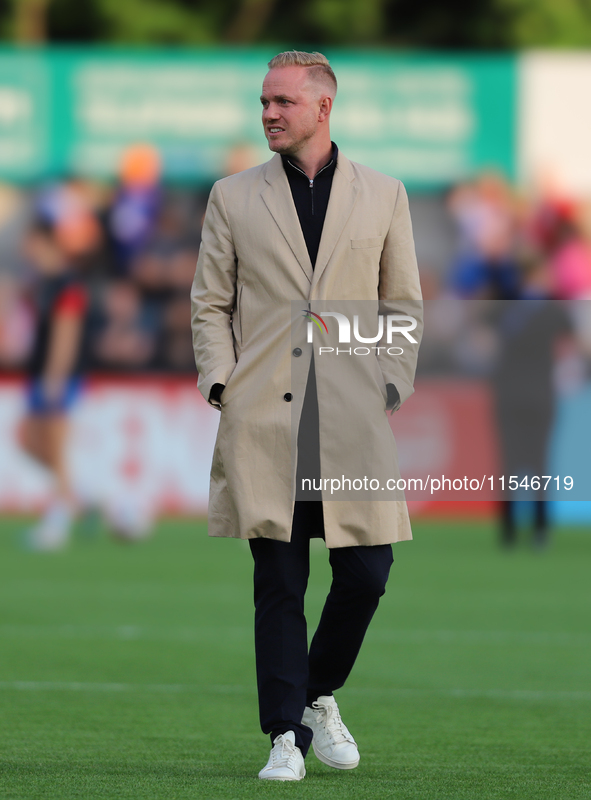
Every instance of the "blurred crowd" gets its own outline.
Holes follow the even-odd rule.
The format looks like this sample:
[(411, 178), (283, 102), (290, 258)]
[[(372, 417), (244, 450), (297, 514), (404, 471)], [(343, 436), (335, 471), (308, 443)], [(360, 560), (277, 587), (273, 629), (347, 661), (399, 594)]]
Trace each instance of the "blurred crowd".
[(17, 371), (27, 366), (37, 326), (35, 298), (47, 269), (42, 251), (31, 244), (35, 232), (42, 225), (71, 272), (84, 282), (89, 298), (86, 323), (88, 333), (84, 356), (85, 370), (113, 373), (145, 372), (194, 373), (190, 323), (189, 292), (195, 269), (207, 191), (163, 187), (158, 151), (146, 144), (131, 147), (123, 156), (118, 184), (109, 186), (73, 177), (28, 189), (0, 184), (0, 371)]
[(483, 291), (498, 299), (516, 299), (536, 293), (557, 299), (568, 300), (591, 296), (591, 204), (573, 199), (561, 188), (558, 179), (549, 173), (541, 177), (538, 189), (532, 198), (520, 195), (498, 174), (488, 173), (457, 187), (449, 194), (448, 207), (457, 224), (459, 239), (458, 255), (453, 269), (453, 283), (460, 293), (469, 295)]
[[(109, 186), (73, 177), (28, 189), (0, 184), (0, 371), (17, 371), (27, 366), (36, 324), (33, 298), (43, 269), (33, 249), (27, 245), (29, 234), (40, 221), (50, 227), (55, 241), (73, 270), (85, 281), (90, 299), (87, 315), (88, 339), (85, 355), (85, 371), (116, 373), (147, 372), (193, 374), (189, 292), (195, 268), (208, 189), (168, 188), (162, 184), (158, 152), (148, 145), (135, 145), (124, 154), (117, 185)], [(454, 254), (443, 269), (420, 264), (428, 321), (419, 366), (421, 373), (464, 372), (471, 374), (486, 374), (492, 342), (488, 327), (468, 318), (474, 305), (462, 300), (515, 300), (535, 296), (567, 301), (585, 338), (589, 339), (589, 309), (591, 297), (591, 205), (571, 197), (551, 174), (543, 175), (536, 190), (528, 196), (516, 191), (501, 175), (490, 172), (451, 188), (440, 205), (455, 231)], [(430, 231), (416, 230), (416, 236), (428, 236)], [(250, 164), (239, 163), (231, 172)]]
[[(195, 376), (190, 319), (190, 288), (195, 271), (209, 187), (168, 187), (162, 180), (159, 153), (149, 145), (134, 145), (123, 156), (117, 183), (108, 185), (73, 177), (25, 188), (0, 184), (0, 372), (28, 374), (27, 405), (19, 436), (20, 446), (39, 463), (49, 468), (54, 480), (53, 494), (41, 519), (30, 532), (28, 544), (35, 549), (57, 549), (67, 543), (73, 521), (84, 506), (69, 475), (66, 459), (70, 409), (80, 393), (81, 380), (88, 372), (126, 375), (151, 373)], [(427, 201), (441, 223), (436, 231), (420, 217), (421, 197), (415, 197), (415, 238), (436, 246), (417, 250), (437, 256), (431, 264), (424, 254), (419, 263), (425, 304), (425, 331), (419, 354), (418, 376), (473, 378), (489, 386), (502, 474), (516, 476), (545, 475), (559, 394), (568, 394), (588, 383), (591, 372), (591, 204), (569, 195), (551, 175), (545, 175), (531, 195), (520, 192), (497, 173), (480, 174)], [(142, 500), (137, 506), (106, 509), (110, 527), (125, 538), (141, 538), (149, 529), (149, 515)], [(517, 539), (516, 495), (508, 492), (500, 506), (502, 544), (512, 546)], [(541, 548), (548, 542), (549, 521), (544, 498), (534, 494), (534, 543)], [(253, 152), (239, 146), (230, 152), (225, 171), (232, 174), (253, 164)]]
[[(490, 377), (499, 355), (499, 332), (493, 321), (508, 310), (510, 302), (529, 300), (559, 305), (571, 320), (578, 344), (578, 360), (591, 353), (591, 203), (574, 197), (562, 188), (558, 178), (549, 172), (541, 176), (537, 187), (528, 194), (519, 191), (497, 173), (487, 172), (454, 187), (447, 193), (445, 204), (446, 212), (454, 230), (453, 256), (443, 272), (429, 269), (429, 265), (421, 265), (426, 321), (425, 335), (421, 346), (419, 366), (423, 373), (460, 373)], [(522, 314), (526, 306), (521, 304), (516, 312)]]

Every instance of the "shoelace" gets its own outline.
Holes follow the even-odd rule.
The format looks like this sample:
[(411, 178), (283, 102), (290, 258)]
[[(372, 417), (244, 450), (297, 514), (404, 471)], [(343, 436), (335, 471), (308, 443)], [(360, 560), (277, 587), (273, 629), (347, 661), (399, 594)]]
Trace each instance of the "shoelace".
[(291, 766), (291, 762), (295, 759), (296, 753), (296, 749), (289, 739), (286, 739), (284, 735), (279, 735), (275, 741), (271, 753), (271, 757), (273, 766)]
[[(324, 722), (326, 728), (333, 738), (336, 744), (346, 741), (354, 742), (354, 740), (341, 718), (339, 710), (333, 706), (326, 706), (316, 701), (312, 703), (312, 708), (318, 712), (317, 721), (319, 723)], [(323, 721), (322, 717), (326, 718)]]

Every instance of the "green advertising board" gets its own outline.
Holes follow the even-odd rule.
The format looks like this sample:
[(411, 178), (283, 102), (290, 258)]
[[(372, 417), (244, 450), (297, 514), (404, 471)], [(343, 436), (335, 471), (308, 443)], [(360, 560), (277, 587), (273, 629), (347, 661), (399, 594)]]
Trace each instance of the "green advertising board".
[(17, 180), (33, 178), (48, 171), (52, 159), (50, 150), (51, 128), (51, 77), (46, 58), (39, 55), (0, 51), (0, 178)]
[[(114, 176), (123, 149), (133, 142), (151, 142), (159, 147), (168, 179), (207, 183), (222, 175), (230, 148), (248, 144), (259, 163), (269, 157), (261, 126), (259, 96), (267, 62), (275, 53), (275, 49), (136, 50), (60, 48), (34, 51), (0, 50), (0, 179), (28, 181), (66, 173), (108, 178)], [(332, 137), (350, 158), (397, 177), (415, 189), (444, 187), (483, 168), (496, 168), (514, 177), (516, 58), (510, 55), (469, 55), (399, 54), (394, 51), (326, 51), (340, 83), (332, 121)]]

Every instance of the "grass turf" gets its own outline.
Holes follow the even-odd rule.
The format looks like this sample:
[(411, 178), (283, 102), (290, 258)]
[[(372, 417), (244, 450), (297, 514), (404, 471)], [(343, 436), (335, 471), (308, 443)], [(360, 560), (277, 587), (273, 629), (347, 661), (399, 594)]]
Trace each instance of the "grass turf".
[[(415, 523), (415, 542), (396, 545), (390, 583), (348, 685), (337, 694), (341, 709), (361, 748), (359, 769), (343, 773), (323, 766), (310, 753), (305, 781), (295, 784), (258, 782), (256, 775), (268, 756), (268, 741), (258, 729), (252, 637), (251, 558), (246, 543), (207, 539), (203, 522), (163, 521), (154, 539), (133, 547), (117, 546), (104, 538), (76, 539), (65, 553), (35, 554), (19, 551), (14, 538), (23, 521), (0, 520), (0, 797), (13, 800), (133, 798), (223, 800), (259, 798), (445, 800), (573, 800), (591, 797), (589, 744), (591, 740), (591, 648), (589, 559), (591, 536), (583, 532), (561, 530), (547, 552), (535, 554), (523, 545), (512, 554), (496, 551), (492, 527), (482, 523)], [(318, 618), (329, 580), (326, 552), (320, 543), (313, 543), (313, 573), (306, 603), (311, 627)]]

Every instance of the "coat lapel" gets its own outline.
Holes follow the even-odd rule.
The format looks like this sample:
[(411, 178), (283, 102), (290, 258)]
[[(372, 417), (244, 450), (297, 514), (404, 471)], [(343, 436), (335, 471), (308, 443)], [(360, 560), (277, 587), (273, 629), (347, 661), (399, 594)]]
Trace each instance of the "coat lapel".
[(265, 178), (267, 185), (261, 193), (264, 201), (268, 209), (309, 281), (312, 281), (313, 272), (305, 241), (293, 200), (287, 177), (279, 153), (275, 155), (268, 163)]
[(331, 189), (330, 196), (312, 282), (311, 291), (313, 291), (321, 276), (350, 217), (355, 204), (357, 193), (353, 169), (349, 160), (339, 152)]

